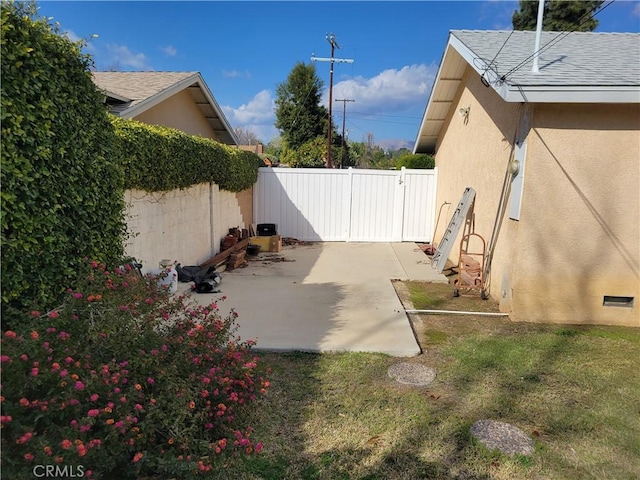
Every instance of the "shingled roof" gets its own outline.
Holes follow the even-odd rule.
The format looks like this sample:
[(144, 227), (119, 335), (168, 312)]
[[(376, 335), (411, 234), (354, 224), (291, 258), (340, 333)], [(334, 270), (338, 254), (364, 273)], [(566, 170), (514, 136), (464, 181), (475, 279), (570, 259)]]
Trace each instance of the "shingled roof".
[(425, 112), (414, 151), (419, 152), (433, 151), (436, 140), (447, 116), (467, 66), (473, 68), (482, 78), (485, 85), (492, 88), (507, 102), (556, 103), (640, 103), (640, 35), (635, 33), (553, 32), (542, 32), (540, 41), (539, 72), (532, 72), (535, 44), (535, 31), (485, 31), (451, 30), (447, 43)]
[(110, 105), (112, 112), (124, 118), (133, 118), (157, 104), (183, 90), (189, 91), (193, 97), (194, 101), (217, 135), (220, 142), (237, 146), (238, 140), (227, 120), (199, 72), (144, 72), (93, 72), (93, 80), (97, 87), (105, 93), (106, 103)]

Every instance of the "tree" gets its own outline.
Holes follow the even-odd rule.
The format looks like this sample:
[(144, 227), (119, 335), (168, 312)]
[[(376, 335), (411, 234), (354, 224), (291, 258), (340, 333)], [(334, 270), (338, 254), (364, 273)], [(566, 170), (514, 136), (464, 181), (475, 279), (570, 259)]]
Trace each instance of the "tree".
[[(598, 20), (593, 17), (596, 11), (602, 7), (604, 0), (569, 1), (565, 0), (546, 0), (544, 4), (543, 23), (543, 31), (574, 31), (585, 32), (592, 31), (598, 26)], [(520, 10), (513, 13), (512, 21), (514, 30), (536, 30), (538, 6), (538, 0), (520, 0)]]
[(234, 132), (238, 138), (240, 145), (257, 145), (258, 143), (262, 143), (258, 137), (256, 133), (247, 127), (243, 128), (244, 127), (234, 127)]
[(282, 139), (289, 149), (295, 150), (310, 141), (325, 134), (328, 122), (328, 113), (326, 108), (320, 104), (323, 82), (317, 75), (313, 64), (306, 65), (300, 61), (293, 68), (285, 82), (278, 84), (275, 115), (276, 119), (275, 125), (281, 132)]

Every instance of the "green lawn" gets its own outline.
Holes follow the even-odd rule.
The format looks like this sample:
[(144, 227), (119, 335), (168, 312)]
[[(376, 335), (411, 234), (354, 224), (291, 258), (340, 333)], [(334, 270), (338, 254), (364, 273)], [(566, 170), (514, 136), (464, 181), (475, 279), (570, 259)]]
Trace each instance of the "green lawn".
[[(512, 323), (502, 317), (422, 316), (415, 324), (425, 354), (407, 360), (379, 354), (346, 354), (262, 353), (262, 357), (272, 366), (271, 389), (254, 418), (254, 438), (267, 444), (261, 454), (247, 459), (232, 459), (217, 478), (250, 479), (452, 479), (636, 479), (640, 470), (640, 330), (628, 328), (560, 326)], [(535, 438), (536, 452), (530, 457), (505, 455), (487, 450), (468, 434), (472, 422), (486, 418), (511, 423)], [(428, 387), (406, 387), (388, 378), (387, 367), (401, 361), (419, 362), (437, 369), (437, 379)], [(436, 308), (451, 309), (450, 287), (414, 284), (409, 289), (413, 298), (420, 289), (442, 290), (423, 294), (427, 297), (444, 296)], [(473, 308), (475, 299), (466, 299), (465, 310)], [(479, 308), (488, 311), (492, 307), (485, 302)]]

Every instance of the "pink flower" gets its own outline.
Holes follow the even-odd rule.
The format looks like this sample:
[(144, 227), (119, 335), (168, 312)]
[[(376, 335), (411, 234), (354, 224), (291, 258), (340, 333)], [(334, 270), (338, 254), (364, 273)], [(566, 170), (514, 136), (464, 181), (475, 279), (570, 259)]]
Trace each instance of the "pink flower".
[(150, 378), (147, 378), (147, 383), (150, 384), (154, 384), (155, 382), (155, 381), (152, 377), (148, 377)]
[(31, 312), (31, 316), (34, 317), (38, 317), (40, 316), (40, 312), (35, 310)]
[(142, 411), (143, 410), (143, 406), (140, 404), (135, 404), (135, 409), (139, 411)]
[(99, 395), (94, 393), (90, 396), (90, 400), (94, 402), (98, 400), (99, 399)]
[(4, 424), (9, 423), (12, 421), (12, 417), (11, 416), (7, 416), (3, 415), (1, 416), (0, 417), (0, 424)]
[(48, 327), (46, 330), (47, 333), (54, 333), (56, 332), (56, 328), (54, 327)]
[(100, 411), (97, 409), (92, 409), (88, 411), (88, 416), (91, 417), (97, 417), (99, 415)]
[(1, 355), (0, 358), (0, 362), (2, 362), (2, 363), (10, 361), (12, 359), (7, 355)]
[(62, 377), (66, 377), (68, 375), (68, 371), (65, 369), (64, 369), (60, 371), (59, 375)]
[(57, 318), (59, 315), (59, 314), (56, 310), (49, 312), (48, 316), (53, 319)]
[(30, 461), (32, 461), (34, 459), (34, 455), (30, 453), (26, 453), (24, 456), (25, 460)]
[(75, 389), (78, 390), (84, 390), (85, 386), (81, 381), (76, 381), (75, 384)]
[(38, 376), (39, 370), (38, 368), (32, 368), (31, 371), (31, 376)]
[(79, 292), (77, 292), (73, 294), (73, 296), (75, 299), (79, 299), (83, 297), (83, 294)]
[(17, 335), (14, 331), (9, 330), (4, 333), (5, 338), (14, 339), (18, 336)]
[(64, 361), (68, 364), (73, 363), (73, 359), (72, 358), (68, 356), (69, 357), (66, 357)]
[(262, 450), (264, 445), (263, 444), (262, 442), (258, 442), (255, 446), (254, 450), (255, 450), (256, 453), (258, 453)]

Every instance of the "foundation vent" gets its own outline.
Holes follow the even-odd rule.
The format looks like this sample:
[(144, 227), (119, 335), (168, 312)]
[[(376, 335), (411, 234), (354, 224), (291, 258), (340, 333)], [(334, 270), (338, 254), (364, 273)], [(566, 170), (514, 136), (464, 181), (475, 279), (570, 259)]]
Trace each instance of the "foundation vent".
[(634, 303), (634, 297), (616, 296), (604, 296), (603, 301), (603, 306), (614, 307), (619, 307), (632, 308)]

